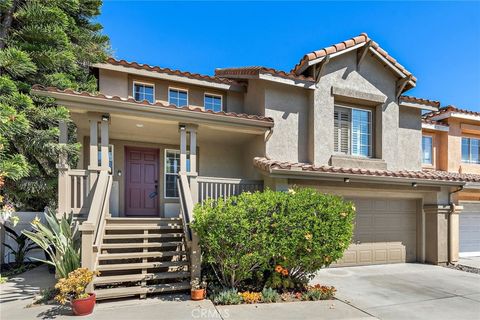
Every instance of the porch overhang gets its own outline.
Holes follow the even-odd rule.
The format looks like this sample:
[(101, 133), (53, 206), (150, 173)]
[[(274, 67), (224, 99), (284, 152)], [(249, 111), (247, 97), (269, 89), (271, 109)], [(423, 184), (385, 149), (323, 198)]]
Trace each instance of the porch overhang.
[[(302, 179), (332, 181), (342, 181), (346, 183), (355, 182), (383, 184), (409, 185), (413, 187), (422, 186), (463, 186), (468, 183), (480, 184), (480, 175), (467, 175), (440, 173), (434, 174), (421, 171), (399, 171), (377, 170), (346, 168), (340, 168), (328, 166), (315, 166), (310, 164), (282, 162), (263, 158), (254, 158), (254, 165), (266, 175), (273, 178)], [(473, 182), (467, 180), (479, 180)]]
[(124, 116), (143, 117), (162, 120), (173, 121), (181, 123), (192, 123), (203, 125), (220, 127), (234, 131), (238, 131), (255, 134), (263, 134), (274, 126), (273, 119), (261, 116), (223, 112), (211, 112), (196, 108), (167, 106), (159, 103), (153, 104), (146, 102), (138, 102), (131, 99), (124, 99), (117, 97), (110, 97), (103, 95), (93, 95), (86, 93), (81, 93), (70, 90), (63, 91), (53, 88), (46, 88), (35, 86), (32, 90), (34, 94), (55, 98), (57, 103), (66, 106), (71, 112), (80, 113), (87, 113), (92, 112), (97, 113), (116, 114)]

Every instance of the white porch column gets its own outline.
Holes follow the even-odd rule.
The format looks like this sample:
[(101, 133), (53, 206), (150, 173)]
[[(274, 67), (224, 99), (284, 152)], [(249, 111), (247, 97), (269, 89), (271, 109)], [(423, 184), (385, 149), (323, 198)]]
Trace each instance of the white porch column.
[(88, 167), (89, 173), (89, 191), (93, 189), (98, 173), (99, 166), (98, 165), (98, 123), (99, 119), (98, 116), (91, 116), (89, 120), (90, 124), (89, 157), (89, 163)]
[(101, 170), (109, 170), (109, 153), (108, 155), (109, 147), (109, 119), (107, 118), (103, 118), (101, 122)]
[[(67, 154), (62, 151), (59, 155), (59, 160), (57, 165), (58, 173), (58, 207), (57, 216), (60, 217), (65, 213), (70, 213), (71, 208), (70, 201), (70, 186), (68, 172), (69, 168)], [(66, 121), (59, 121), (59, 128), (60, 131), (59, 136), (59, 143), (61, 146), (65, 146), (68, 140), (68, 129)]]
[(180, 125), (179, 129), (180, 131), (180, 172), (185, 173), (186, 173), (187, 169), (186, 165), (187, 155), (187, 129), (185, 125)]

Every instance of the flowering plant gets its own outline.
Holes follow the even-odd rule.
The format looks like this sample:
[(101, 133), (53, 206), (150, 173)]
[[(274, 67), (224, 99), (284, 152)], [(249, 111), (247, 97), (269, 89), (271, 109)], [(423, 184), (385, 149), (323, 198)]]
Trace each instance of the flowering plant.
[(245, 303), (251, 304), (260, 302), (262, 299), (262, 293), (260, 292), (256, 292), (244, 291), (246, 292), (239, 293)]
[(90, 295), (86, 291), (87, 285), (91, 283), (94, 277), (97, 273), (91, 271), (86, 268), (78, 268), (68, 274), (68, 277), (60, 279), (54, 287), (60, 292), (55, 296), (55, 300), (62, 304), (66, 304), (68, 301), (72, 301), (78, 299), (83, 299), (88, 297)]

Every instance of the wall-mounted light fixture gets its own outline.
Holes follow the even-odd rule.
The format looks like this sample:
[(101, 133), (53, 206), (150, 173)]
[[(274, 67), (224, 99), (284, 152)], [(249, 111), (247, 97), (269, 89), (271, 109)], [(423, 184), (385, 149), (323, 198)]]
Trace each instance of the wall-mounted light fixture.
[(344, 178), (344, 182), (346, 183), (350, 183), (350, 178)]
[(415, 182), (413, 182), (412, 185), (413, 188), (415, 188), (419, 185)]
[(139, 123), (135, 125), (137, 126), (135, 127), (142, 128), (144, 127), (144, 125)]
[(109, 122), (108, 121), (110, 120), (110, 116), (107, 114), (105, 114), (101, 116), (102, 120), (103, 121)]
[(117, 171), (117, 176), (122, 176), (122, 171), (120, 170)]

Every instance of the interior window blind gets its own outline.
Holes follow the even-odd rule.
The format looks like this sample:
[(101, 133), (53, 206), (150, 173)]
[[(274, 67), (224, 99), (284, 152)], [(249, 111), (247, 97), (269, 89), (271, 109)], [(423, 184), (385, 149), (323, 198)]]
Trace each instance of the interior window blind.
[(334, 140), (335, 152), (338, 152), (348, 154), (350, 153), (350, 137), (351, 117), (351, 113), (349, 109), (336, 107), (334, 111)]

